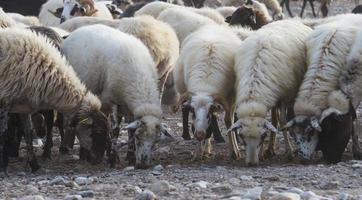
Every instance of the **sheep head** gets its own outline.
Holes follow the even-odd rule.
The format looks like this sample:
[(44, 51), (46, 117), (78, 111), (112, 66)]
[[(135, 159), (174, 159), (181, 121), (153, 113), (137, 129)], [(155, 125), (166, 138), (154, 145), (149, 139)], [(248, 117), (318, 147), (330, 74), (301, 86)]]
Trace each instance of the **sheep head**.
[(271, 132), (278, 133), (278, 130), (268, 121), (264, 118), (260, 117), (243, 117), (236, 122), (232, 125), (228, 132), (230, 135), (234, 131), (238, 131), (238, 133), (241, 137), (244, 143), (246, 152), (246, 158), (245, 162), (249, 165), (257, 165), (259, 162), (259, 153), (264, 140)]
[(309, 160), (315, 151), (317, 147), (319, 136), (319, 135), (322, 131), (319, 120), (314, 116), (308, 117), (310, 116), (304, 116), (300, 115), (298, 116), (297, 116), (286, 124), (283, 128), (284, 129), (288, 129), (290, 134), (294, 140), (294, 141), (296, 145), (298, 155), (304, 160)]
[(245, 27), (250, 27), (254, 30), (258, 28), (255, 27), (257, 27), (256, 16), (253, 9), (245, 6), (242, 6), (238, 8), (231, 16), (227, 17), (225, 21), (231, 25), (239, 25)]
[(61, 14), (61, 19), (60, 23), (62, 23), (67, 20), (73, 17), (74, 16), (92, 16), (98, 11), (95, 7), (95, 2), (92, 0), (63, 0), (63, 4), (64, 4), (63, 10)]
[(143, 116), (130, 123), (126, 128), (132, 136), (132, 144), (129, 143), (129, 145), (134, 145), (135, 149), (135, 160), (136, 158), (135, 167), (138, 168), (143, 169), (147, 168), (151, 166), (152, 156), (152, 151), (158, 142), (160, 142), (162, 138), (171, 137), (164, 125), (160, 123), (160, 118), (153, 116)]

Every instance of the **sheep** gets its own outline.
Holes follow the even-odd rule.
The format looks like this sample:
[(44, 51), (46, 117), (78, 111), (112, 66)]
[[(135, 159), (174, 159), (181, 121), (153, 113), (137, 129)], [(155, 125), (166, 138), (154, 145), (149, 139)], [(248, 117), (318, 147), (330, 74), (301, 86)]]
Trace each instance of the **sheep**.
[(101, 2), (96, 2), (93, 0), (64, 0), (63, 10), (61, 14), (60, 23), (62, 23), (67, 20), (73, 17), (74, 16), (90, 16), (103, 18), (108, 19), (113, 19), (113, 17), (106, 6)]
[[(100, 96), (102, 103), (102, 109), (106, 113), (111, 113), (113, 104), (122, 107), (121, 113), (128, 116), (134, 120), (125, 128), (129, 130), (129, 143), (128, 160), (138, 168), (145, 168), (150, 166), (152, 148), (159, 139), (162, 133), (166, 133), (166, 129), (161, 125), (161, 117), (162, 113), (157, 86), (157, 75), (154, 61), (148, 50), (139, 39), (109, 27), (102, 25), (93, 25), (80, 28), (73, 32), (68, 38), (64, 40), (62, 48), (68, 60), (72, 65), (80, 78), (87, 86), (92, 91)], [(103, 41), (101, 46), (93, 41)], [(89, 49), (87, 52), (83, 51), (84, 45)]]
[[(331, 0), (320, 0), (320, 9), (322, 13), (322, 16), (325, 17), (328, 15), (328, 8), (327, 6), (333, 1)], [(304, 10), (306, 6), (307, 2), (309, 2), (312, 9), (312, 13), (315, 18), (316, 16), (316, 15), (314, 7), (314, 1), (316, 0), (303, 0), (303, 3), (300, 15), (301, 18), (303, 16)], [(280, 4), (282, 7), (285, 3), (286, 7), (286, 8), (290, 16), (293, 17), (293, 15), (290, 9), (289, 2), (290, 4), (290, 0), (282, 0), (282, 2)]]
[(63, 0), (48, 0), (47, 2), (42, 5), (38, 17), (41, 24), (45, 26), (58, 26), (60, 23), (61, 8), (63, 7)]
[[(267, 25), (255, 32), (243, 41), (236, 54), (235, 59), (236, 85), (236, 114), (238, 119), (229, 130), (229, 132), (241, 129), (239, 133), (245, 142), (246, 154), (246, 163), (250, 165), (258, 164), (259, 160), (259, 151), (263, 149), (262, 144), (265, 137), (272, 132), (268, 150), (268, 153), (274, 154), (274, 145), (275, 135), (278, 131), (269, 121), (265, 119), (269, 110), (273, 108), (278, 108), (281, 110), (280, 115), (280, 124), (284, 125), (286, 118), (286, 108), (292, 103), (297, 92), (300, 83), (306, 70), (305, 55), (305, 41), (311, 29), (300, 22), (296, 20), (282, 20)], [(291, 155), (292, 152), (287, 133), (283, 132), (286, 144), (287, 155)]]
[[(358, 27), (346, 21), (339, 21), (341, 22), (330, 23), (318, 26), (316, 28), (308, 38), (306, 42), (309, 67), (304, 79), (299, 90), (294, 106), (295, 118), (288, 122), (284, 129), (289, 129), (297, 146), (297, 150), (299, 157), (304, 160), (310, 160), (317, 147), (320, 146), (324, 157), (328, 162), (334, 163), (339, 161), (344, 150), (348, 142), (349, 137), (352, 131), (353, 112), (349, 107), (349, 102), (343, 93), (338, 91), (340, 86), (339, 81), (341, 75), (346, 69), (346, 58), (349, 53), (355, 37)], [(328, 155), (328, 151), (332, 150), (335, 151), (332, 155)], [(337, 109), (341, 111), (337, 113), (333, 111)]]
[(30, 26), (39, 26), (40, 24), (39, 19), (37, 17), (31, 16), (24, 16), (20, 14), (16, 13), (8, 13), (6, 14), (10, 17), (15, 21), (19, 23), (20, 23)]
[[(231, 125), (233, 120), (234, 106), (234, 92), (233, 87), (235, 79), (233, 70), (234, 58), (237, 48), (241, 45), (241, 41), (229, 28), (218, 25), (206, 25), (188, 36), (182, 44), (181, 53), (175, 68), (174, 75), (177, 92), (181, 94), (180, 100), (176, 107), (182, 106), (184, 132), (183, 135), (188, 134), (188, 124), (187, 120), (190, 112), (192, 112), (194, 136), (200, 143), (195, 153), (195, 159), (200, 159), (210, 153), (211, 149), (210, 137), (212, 129), (211, 125), (217, 123), (214, 113), (225, 109), (225, 123), (228, 129)], [(235, 158), (240, 158), (235, 136), (229, 133), (229, 145), (230, 155)]]
[(227, 17), (225, 21), (230, 25), (232, 26), (239, 25), (243, 27), (247, 27), (256, 30), (267, 24), (271, 22), (263, 13), (256, 11), (252, 8), (250, 8), (246, 6), (240, 6), (231, 16)]
[(1, 3), (1, 7), (6, 11), (4, 12), (10, 13), (8, 12), (18, 13), (22, 15), (29, 16), (37, 16), (39, 13), (40, 8), (42, 4), (46, 2), (46, 0), (2, 0)]
[(220, 7), (216, 8), (216, 12), (217, 11), (225, 18), (232, 15), (236, 10), (237, 8), (233, 6), (223, 6), (225, 7)]
[(113, 20), (95, 17), (74, 17), (64, 22), (57, 27), (59, 28), (68, 31), (68, 32), (72, 32), (77, 29), (83, 26), (91, 25), (100, 24), (106, 25), (113, 28), (117, 28), (119, 26), (120, 20)]
[(282, 8), (279, 3), (278, 0), (258, 0), (262, 3), (264, 3), (267, 8), (272, 11), (272, 16), (274, 20), (280, 20), (284, 18), (284, 14), (283, 13)]
[[(109, 142), (109, 126), (107, 118), (100, 110), (101, 104), (99, 99), (86, 89), (77, 77), (71, 66), (68, 65), (66, 60), (52, 44), (43, 36), (32, 32), (28, 30), (13, 28), (9, 29), (0, 30), (0, 48), (2, 58), (0, 61), (0, 92), (2, 108), (5, 112), (29, 114), (40, 109), (54, 109), (65, 114), (66, 117), (72, 121), (71, 126), (77, 130), (81, 147), (87, 155), (89, 161), (95, 164), (101, 161), (104, 153)], [(25, 136), (28, 149), (27, 160), (34, 172), (39, 168), (32, 148), (30, 115), (23, 115), (22, 120), (25, 127)]]
[(1, 7), (0, 8), (0, 28), (2, 28), (15, 27), (16, 25), (16, 24), (15, 20), (14, 20), (3, 11)]
[(136, 11), (137, 11), (147, 4), (146, 2), (139, 2), (134, 4), (133, 4), (127, 7), (124, 11), (122, 15), (122, 18), (128, 17), (132, 17), (134, 16)]
[(218, 24), (222, 24), (221, 25), (225, 24), (225, 22), (224, 18), (217, 10), (210, 8), (193, 9), (189, 9), (196, 13), (206, 17), (214, 21)]
[(224, 6), (234, 6), (238, 7), (244, 5), (245, 1), (243, 0), (223, 0), (222, 2), (221, 0), (221, 5)]
[(216, 24), (215, 22), (210, 19), (200, 15), (188, 10), (184, 9), (173, 8), (169, 8), (162, 12), (157, 19), (164, 22), (168, 23), (175, 31), (177, 35), (179, 42), (182, 43), (183, 41), (187, 36), (201, 27), (205, 25), (209, 25)]

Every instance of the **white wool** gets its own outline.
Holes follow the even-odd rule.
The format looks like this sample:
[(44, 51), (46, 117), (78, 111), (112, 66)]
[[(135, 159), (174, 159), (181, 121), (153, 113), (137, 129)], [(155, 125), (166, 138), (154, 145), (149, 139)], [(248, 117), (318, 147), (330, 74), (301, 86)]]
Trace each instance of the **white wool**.
[(2, 8), (0, 6), (0, 28), (15, 27), (16, 25), (16, 21), (14, 20), (4, 12)]
[(339, 90), (335, 90), (337, 91), (332, 91), (328, 96), (328, 104), (330, 108), (334, 108), (341, 112), (342, 114), (346, 114), (350, 109), (349, 99), (347, 98), (345, 94), (344, 94)]
[[(80, 78), (90, 90), (99, 96), (105, 109), (110, 108), (113, 104), (120, 105), (125, 104), (132, 114), (136, 117), (140, 117), (150, 115), (160, 118), (161, 112), (159, 93), (157, 87), (157, 74), (155, 69), (155, 65), (148, 50), (141, 41), (133, 36), (123, 33), (118, 30), (102, 25), (93, 25), (80, 28), (73, 32), (63, 43), (63, 50), (68, 60), (72, 65)], [(102, 46), (98, 43), (93, 41), (102, 41)]]
[[(254, 33), (243, 41), (236, 54), (235, 60), (236, 82), (236, 97), (237, 113), (238, 117), (246, 117), (252, 115), (256, 117), (266, 117), (266, 112), (276, 105), (279, 101), (287, 103), (292, 101), (297, 92), (306, 70), (305, 55), (306, 48), (304, 43), (311, 30), (310, 28), (295, 20), (284, 20), (272, 23), (265, 26)], [(264, 113), (259, 112), (264, 111)]]
[(246, 27), (238, 26), (230, 26), (231, 30), (242, 40), (244, 40), (248, 37), (253, 34), (254, 31)]
[(63, 7), (63, 0), (48, 0), (47, 2), (42, 5), (39, 15), (39, 20), (42, 25), (47, 26), (58, 26), (60, 23), (60, 19), (54, 16), (51, 12), (55, 12), (56, 10), (57, 9)]
[(256, 11), (260, 13), (264, 16), (265, 16), (266, 20), (269, 22), (273, 21), (273, 19), (269, 14), (269, 13), (265, 4), (260, 2), (256, 0), (253, 0), (253, 3), (251, 7)]
[(16, 13), (7, 13), (7, 15), (17, 22), (20, 23), (30, 26), (39, 26), (40, 24), (39, 19), (37, 17), (33, 16), (24, 16), (20, 14)]
[(211, 8), (203, 7), (205, 8), (196, 9), (192, 9), (190, 8), (192, 11), (196, 13), (206, 17), (212, 20), (218, 24), (223, 25), (227, 24), (226, 23), (224, 17), (216, 10), (212, 8)]
[(346, 68), (346, 59), (354, 40), (354, 38), (358, 28), (354, 26), (349, 26), (344, 22), (343, 24), (333, 23), (322, 25), (316, 28), (308, 38), (306, 42), (307, 48), (308, 69), (298, 94), (294, 108), (295, 114), (300, 115), (315, 116), (319, 117), (323, 111), (328, 107), (328, 96), (330, 92), (339, 89), (339, 80), (342, 73)]
[(215, 9), (225, 18), (232, 15), (232, 14), (236, 11), (237, 7), (231, 6), (222, 6), (224, 7), (219, 7)]
[(201, 27), (205, 25), (209, 25), (216, 24), (215, 22), (208, 18), (195, 13), (186, 9), (172, 8), (170, 8), (165, 10), (161, 13), (157, 19), (161, 21), (165, 22), (171, 26), (175, 31), (180, 42), (181, 43), (187, 36)]
[(279, 0), (259, 0), (260, 2), (265, 4), (268, 9), (271, 10), (273, 17), (273, 18), (278, 19), (282, 19), (284, 16), (282, 9), (279, 2), (277, 1)]
[(82, 16), (80, 17), (74, 17), (68, 20), (67, 20), (58, 26), (60, 28), (67, 31), (71, 32), (81, 27), (91, 25), (99, 24), (106, 25), (113, 28), (117, 28), (119, 25), (120, 20), (107, 19), (103, 18), (95, 17)]

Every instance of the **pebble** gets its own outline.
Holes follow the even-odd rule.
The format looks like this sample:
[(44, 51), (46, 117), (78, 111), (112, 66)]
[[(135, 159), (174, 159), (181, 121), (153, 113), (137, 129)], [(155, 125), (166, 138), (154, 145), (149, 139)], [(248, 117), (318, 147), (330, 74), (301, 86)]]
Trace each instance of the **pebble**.
[(233, 185), (239, 185), (240, 184), (240, 180), (236, 178), (231, 178), (229, 181), (230, 184)]
[(136, 200), (156, 200), (158, 199), (156, 195), (151, 191), (149, 190), (145, 190), (136, 197)]
[(245, 199), (258, 200), (262, 199), (261, 198), (261, 195), (263, 191), (263, 188), (261, 187), (255, 187), (253, 188), (248, 190), (244, 193), (241, 194), (241, 197)]
[(40, 185), (44, 185), (49, 184), (51, 183), (47, 180), (40, 180), (42, 181), (38, 181), (39, 186)]
[(136, 186), (134, 188), (135, 193), (138, 194), (142, 193), (142, 189), (140, 187)]
[(83, 177), (77, 177), (76, 179), (75, 177), (75, 181), (74, 179), (75, 183), (77, 183), (79, 185), (88, 185), (93, 183), (93, 180), (91, 178)]
[(235, 196), (233, 197), (228, 198), (228, 200), (243, 200), (241, 197)]
[(162, 172), (154, 170), (154, 171), (151, 172), (153, 175), (158, 176), (162, 174)]
[(189, 187), (196, 187), (204, 189), (206, 189), (209, 184), (208, 182), (204, 181), (200, 181), (186, 185)]
[(94, 197), (94, 191), (90, 190), (85, 191), (77, 192), (77, 195), (79, 195), (84, 198), (90, 198)]
[(31, 194), (38, 193), (39, 191), (39, 189), (38, 188), (33, 186), (34, 185), (26, 185), (26, 191)]
[(65, 179), (62, 177), (57, 177), (55, 178), (49, 182), (49, 185), (53, 186), (54, 185), (64, 185), (65, 183)]
[(345, 193), (340, 193), (338, 196), (338, 200), (347, 200), (352, 199), (349, 194)]
[(131, 171), (135, 170), (134, 166), (127, 166), (129, 167), (125, 167), (122, 171), (127, 172), (127, 171)]
[(159, 181), (155, 183), (154, 183), (148, 187), (149, 190), (157, 194), (158, 195), (162, 196), (168, 194), (168, 192), (175, 188), (175, 187), (170, 185), (168, 181), (160, 180), (162, 181)]
[(19, 199), (22, 200), (45, 200), (43, 199), (45, 198), (40, 195), (28, 195), (30, 196), (25, 196)]
[(224, 194), (232, 192), (232, 188), (228, 185), (224, 184), (219, 184), (221, 185), (217, 185), (211, 188), (212, 191), (219, 194)]
[(360, 164), (356, 163), (358, 164), (353, 164), (352, 167), (354, 169), (361, 169), (362, 168), (362, 164)]
[(270, 198), (270, 200), (299, 200), (301, 199), (299, 195), (294, 193), (284, 192), (282, 193), (280, 193), (275, 195)]
[(294, 187), (291, 188), (286, 191), (290, 193), (300, 194), (299, 195), (303, 193), (304, 191), (298, 188)]
[(337, 181), (332, 181), (330, 182), (326, 182), (319, 184), (320, 189), (327, 190), (337, 189), (339, 185), (339, 182)]
[(83, 197), (80, 195), (69, 195), (65, 197), (64, 200), (81, 200)]
[(165, 168), (161, 165), (156, 165), (153, 169), (153, 170), (157, 171), (161, 171)]
[(248, 181), (253, 180), (253, 177), (251, 176), (242, 175), (242, 177), (241, 175), (239, 179), (243, 181)]

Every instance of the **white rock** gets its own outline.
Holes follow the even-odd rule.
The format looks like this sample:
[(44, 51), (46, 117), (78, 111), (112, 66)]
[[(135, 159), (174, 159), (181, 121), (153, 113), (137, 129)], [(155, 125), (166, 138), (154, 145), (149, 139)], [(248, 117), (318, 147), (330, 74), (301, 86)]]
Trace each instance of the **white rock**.
[(171, 186), (168, 181), (162, 180), (157, 182), (156, 182), (149, 186), (148, 189), (153, 192), (157, 194), (158, 195), (162, 196), (168, 194), (169, 191), (171, 191), (172, 187), (174, 188), (175, 187)]
[(277, 194), (270, 198), (270, 200), (299, 200), (301, 199), (299, 195), (294, 193), (285, 192)]
[(188, 184), (187, 186), (190, 187), (196, 187), (204, 189), (206, 189), (209, 184), (208, 182), (204, 181), (199, 181), (197, 182)]
[(152, 169), (157, 171), (161, 171), (165, 168), (161, 165), (157, 165)]
[(142, 189), (140, 187), (136, 186), (135, 185), (134, 190), (136, 194), (141, 194), (142, 193)]
[(290, 193), (300, 194), (299, 195), (303, 193), (304, 191), (298, 188), (294, 187), (291, 188), (286, 191)]
[(26, 185), (26, 191), (31, 194), (38, 193), (39, 191), (39, 189), (38, 188), (33, 186), (34, 185)]
[(352, 199), (349, 194), (345, 193), (340, 193), (338, 196), (338, 200), (347, 200)]
[(224, 184), (218, 184), (214, 186), (211, 189), (212, 191), (220, 194), (224, 194), (232, 192), (232, 188), (228, 185)]
[(134, 166), (129, 166), (125, 168), (121, 171), (126, 171), (124, 172), (128, 171), (132, 171), (135, 170)]
[(245, 198), (253, 200), (259, 200), (261, 199), (261, 195), (263, 191), (263, 188), (261, 187), (255, 187), (253, 188), (248, 190), (244, 193), (241, 194), (241, 197), (245, 199)]
[(230, 184), (232, 185), (236, 185), (240, 184), (240, 180), (236, 178), (231, 178), (229, 181)]
[(354, 169), (358, 169), (362, 168), (362, 164), (356, 163), (358, 164), (353, 164), (352, 167)]
[(178, 128), (179, 127), (183, 127), (183, 124), (181, 123), (177, 123)]
[(237, 196), (233, 196), (233, 197), (228, 198), (228, 200), (244, 200), (242, 198)]
[(65, 197), (64, 200), (81, 200), (82, 198), (82, 196), (80, 195), (69, 195)]
[(144, 191), (136, 197), (136, 200), (157, 200), (157, 196), (151, 191), (150, 190), (146, 190)]
[(76, 179), (75, 177), (75, 181), (74, 179), (75, 183), (77, 183), (79, 185), (88, 185), (93, 183), (93, 180), (89, 178), (85, 177), (77, 177)]
[(244, 175), (242, 175), (241, 177), (240, 175), (240, 180), (244, 181), (248, 181), (253, 180), (253, 177)]
[(56, 177), (48, 183), (50, 184), (48, 185), (64, 185), (65, 183), (65, 179), (62, 177)]
[(40, 195), (28, 195), (30, 196), (25, 196), (19, 199), (22, 200), (44, 200), (44, 198)]
[(301, 196), (303, 200), (310, 200), (314, 198), (318, 198), (318, 197), (314, 192), (310, 191), (305, 191), (307, 192), (303, 192), (303, 193), (299, 195)]

